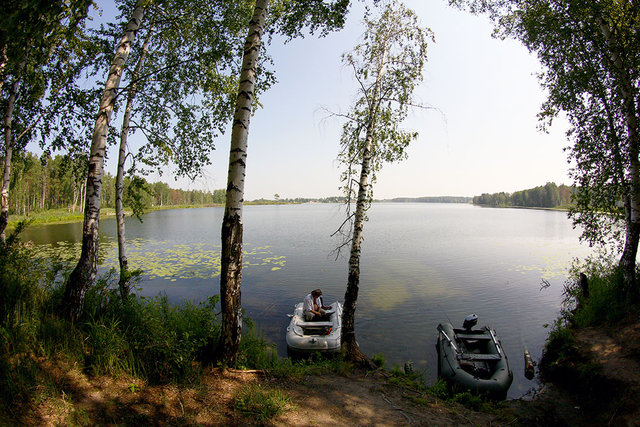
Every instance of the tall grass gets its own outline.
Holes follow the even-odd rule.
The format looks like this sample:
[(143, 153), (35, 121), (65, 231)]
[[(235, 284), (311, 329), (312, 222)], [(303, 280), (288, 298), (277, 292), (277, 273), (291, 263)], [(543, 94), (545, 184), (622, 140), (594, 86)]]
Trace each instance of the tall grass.
[[(150, 298), (131, 296), (123, 301), (119, 294), (115, 271), (105, 275), (86, 294), (84, 315), (73, 325), (56, 313), (62, 302), (63, 286), (68, 273), (48, 260), (39, 260), (29, 246), (20, 242), (18, 236), (25, 223), (21, 223), (5, 243), (0, 244), (0, 404), (7, 413), (15, 412), (20, 403), (38, 400), (38, 393), (48, 393), (43, 384), (55, 384), (41, 364), (44, 358), (75, 364), (91, 374), (135, 375), (156, 383), (188, 384), (198, 379), (202, 371), (200, 360), (213, 350), (219, 339), (218, 295), (198, 304), (189, 302), (178, 305), (171, 304), (165, 296)], [(275, 369), (281, 364), (274, 347), (256, 333), (248, 318), (243, 333), (237, 368)]]
[[(565, 283), (563, 307), (560, 319), (566, 323), (580, 327), (593, 326), (620, 321), (638, 309), (638, 295), (625, 289), (622, 273), (615, 259), (604, 257), (587, 258), (583, 263), (575, 263), (571, 271), (571, 278)], [(587, 298), (583, 293), (580, 283), (579, 273), (583, 273), (587, 276), (589, 293)]]

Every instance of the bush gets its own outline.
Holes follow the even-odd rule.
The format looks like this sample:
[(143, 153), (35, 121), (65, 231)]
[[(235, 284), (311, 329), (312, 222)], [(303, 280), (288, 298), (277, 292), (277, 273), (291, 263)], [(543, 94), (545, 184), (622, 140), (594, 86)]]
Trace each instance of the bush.
[(219, 335), (219, 325), (215, 308), (218, 300), (217, 295), (197, 305), (190, 302), (179, 305), (170, 304), (166, 296), (151, 298), (128, 297), (123, 303), (117, 290), (115, 274), (109, 274), (87, 293), (85, 304), (86, 319), (82, 325), (88, 344), (86, 364), (95, 373), (117, 374), (121, 372), (143, 376), (153, 383), (175, 382), (180, 383), (191, 381), (199, 375), (200, 367), (195, 363), (198, 355), (205, 346), (216, 340)]
[[(574, 264), (571, 273), (571, 278), (565, 284), (562, 315), (563, 319), (573, 325), (582, 327), (617, 322), (637, 310), (638, 306), (636, 298), (624, 289), (622, 273), (614, 259), (600, 257), (588, 259), (581, 264)], [(587, 299), (583, 294), (579, 276), (580, 271), (586, 275), (588, 282), (589, 295)]]

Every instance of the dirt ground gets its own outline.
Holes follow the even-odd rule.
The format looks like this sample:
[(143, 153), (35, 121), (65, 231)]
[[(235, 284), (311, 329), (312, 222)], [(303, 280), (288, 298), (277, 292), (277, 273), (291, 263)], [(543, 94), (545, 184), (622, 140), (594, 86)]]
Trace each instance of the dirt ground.
[[(591, 327), (578, 330), (576, 337), (578, 355), (565, 364), (570, 375), (567, 382), (555, 384), (547, 383), (531, 402), (512, 402), (520, 425), (557, 425), (580, 426), (606, 425), (619, 426), (640, 426), (640, 316), (615, 327)], [(572, 377), (587, 376), (589, 381), (572, 381)], [(577, 357), (580, 363), (571, 367)]]
[[(27, 425), (194, 425), (212, 426), (251, 425), (296, 426), (402, 426), (407, 425), (438, 426), (461, 425), (507, 425), (495, 415), (473, 412), (460, 405), (432, 399), (417, 402), (410, 397), (421, 397), (419, 392), (388, 383), (383, 374), (344, 377), (336, 375), (311, 376), (296, 380), (279, 380), (258, 372), (247, 372), (216, 369), (205, 375), (202, 382), (195, 387), (183, 388), (172, 386), (149, 386), (138, 380), (104, 377), (88, 378), (77, 369), (65, 370), (43, 361), (43, 367), (56, 377), (62, 392), (34, 404), (18, 421)], [(263, 389), (276, 388), (284, 391), (294, 404), (287, 411), (264, 423), (257, 422), (255, 418), (234, 409), (233, 400), (236, 393), (251, 384), (260, 384)]]
[[(88, 377), (76, 367), (62, 367), (44, 359), (40, 361), (42, 367), (55, 382), (57, 393), (26, 404), (17, 421), (26, 425), (190, 425), (217, 426), (250, 425), (297, 426), (364, 426), (539, 425), (567, 425), (571, 426), (606, 425), (640, 426), (640, 319), (616, 330), (590, 328), (579, 331), (577, 339), (580, 351), (600, 367), (599, 373), (604, 390), (593, 390), (595, 398), (590, 400), (589, 390), (574, 390), (552, 384), (546, 384), (532, 401), (510, 401), (490, 413), (473, 412), (459, 404), (440, 400), (399, 385), (391, 384), (383, 373), (343, 376), (333, 374), (285, 380), (274, 378), (259, 372), (213, 369), (205, 375), (200, 383), (191, 387), (151, 386), (137, 379), (102, 377)], [(234, 397), (241, 389), (258, 384), (263, 389), (281, 389), (294, 404), (283, 413), (262, 424), (253, 416), (234, 409)], [(0, 415), (0, 425), (17, 420)]]

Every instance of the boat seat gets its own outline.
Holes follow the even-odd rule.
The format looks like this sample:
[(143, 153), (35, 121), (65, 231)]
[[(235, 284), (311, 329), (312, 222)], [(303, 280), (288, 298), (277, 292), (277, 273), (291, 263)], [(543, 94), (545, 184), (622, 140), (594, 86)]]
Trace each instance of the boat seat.
[(326, 326), (331, 327), (333, 326), (333, 322), (312, 321), (311, 322), (301, 321), (300, 321), (296, 323), (296, 324), (301, 327), (322, 327)]
[(466, 340), (491, 340), (491, 337), (484, 334), (463, 334), (457, 333), (456, 336), (457, 339)]
[(464, 353), (460, 355), (459, 354), (459, 359), (475, 361), (483, 361), (500, 360), (501, 356), (498, 354), (482, 354), (468, 353)]

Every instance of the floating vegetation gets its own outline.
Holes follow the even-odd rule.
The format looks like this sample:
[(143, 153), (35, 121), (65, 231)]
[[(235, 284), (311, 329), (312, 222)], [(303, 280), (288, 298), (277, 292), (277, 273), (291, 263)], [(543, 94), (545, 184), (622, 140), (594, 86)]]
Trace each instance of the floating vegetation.
[[(221, 246), (203, 243), (193, 244), (171, 244), (165, 241), (158, 241), (146, 239), (134, 239), (127, 242), (127, 256), (130, 267), (143, 270), (145, 276), (151, 279), (160, 278), (175, 282), (180, 279), (209, 279), (219, 275), (221, 268)], [(267, 267), (270, 271), (275, 271), (285, 267), (286, 257), (273, 254), (270, 246), (253, 247), (246, 243), (243, 253), (243, 268), (254, 267)], [(37, 253), (44, 258), (70, 264), (78, 260), (81, 250), (81, 242), (58, 242), (53, 244), (39, 245), (36, 248)], [(100, 267), (105, 269), (118, 268), (118, 262), (117, 243), (112, 240), (100, 242)]]

